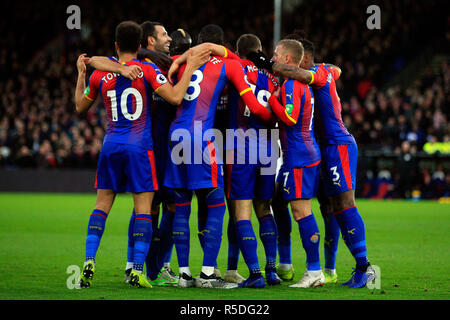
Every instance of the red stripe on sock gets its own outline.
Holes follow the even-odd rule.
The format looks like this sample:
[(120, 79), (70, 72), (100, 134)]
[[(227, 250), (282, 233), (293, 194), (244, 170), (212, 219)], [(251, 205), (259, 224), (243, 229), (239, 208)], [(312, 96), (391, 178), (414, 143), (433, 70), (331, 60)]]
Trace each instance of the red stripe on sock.
[(224, 202), (220, 204), (210, 205), (208, 205), (208, 208), (217, 207), (226, 205), (225, 204), (225, 202)]
[(140, 218), (136, 218), (136, 220), (146, 220), (152, 222), (152, 219), (148, 218), (146, 218), (138, 217)]
[(98, 215), (102, 217), (102, 218), (106, 220), (106, 216), (100, 213), (95, 212), (90, 215)]
[(353, 208), (356, 208), (356, 206), (351, 206), (353, 207), (349, 207), (341, 210), (337, 212), (333, 212), (334, 215), (337, 215), (341, 213), (346, 210)]
[(191, 204), (191, 202), (188, 202), (184, 203), (179, 203), (181, 204), (176, 203), (175, 206), (187, 206)]

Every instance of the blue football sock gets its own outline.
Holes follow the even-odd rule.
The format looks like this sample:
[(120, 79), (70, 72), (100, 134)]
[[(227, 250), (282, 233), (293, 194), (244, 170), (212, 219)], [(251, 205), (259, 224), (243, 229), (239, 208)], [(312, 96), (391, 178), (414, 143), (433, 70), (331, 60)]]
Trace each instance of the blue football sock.
[(297, 220), (298, 224), (303, 247), (306, 253), (307, 266), (307, 270), (313, 271), (314, 270), (319, 270), (321, 269), (319, 253), (319, 249), (320, 235), (318, 227), (315, 218), (313, 214), (312, 214), (304, 218)]
[(189, 220), (191, 209), (192, 191), (184, 190), (177, 190), (175, 193), (175, 203), (176, 207), (173, 226), (173, 237), (176, 250), (179, 267), (189, 267), (190, 239), (190, 235)]
[[(160, 238), (159, 233), (160, 235), (159, 229), (152, 227), (152, 237), (150, 245), (147, 256), (145, 261), (147, 270), (147, 276), (152, 280), (156, 279), (161, 268), (160, 265), (160, 261), (158, 260), (160, 249)], [(152, 225), (154, 225), (157, 223), (153, 223), (155, 217), (156, 216), (152, 215)]]
[(165, 263), (170, 262), (172, 252), (173, 244), (173, 236), (172, 236), (174, 216), (175, 214), (174, 212), (170, 212), (167, 208), (167, 206), (163, 206), (163, 211), (160, 224), (160, 251), (158, 259), (160, 266), (159, 270)]
[(266, 265), (265, 269), (270, 270), (275, 269), (275, 266), (277, 254), (277, 226), (274, 219), (273, 215), (269, 213), (259, 219), (260, 226), (259, 231), (260, 238), (265, 250), (266, 258)]
[(89, 219), (87, 232), (86, 243), (86, 252), (85, 261), (90, 260), (95, 260), (96, 255), (101, 239), (102, 235), (104, 231), (106, 221), (108, 214), (101, 210), (95, 209), (91, 214)]
[(213, 189), (208, 189), (205, 200), (208, 210), (206, 222), (204, 229), (199, 232), (203, 233), (204, 243), (204, 253), (203, 266), (212, 266), (217, 267), (217, 258), (220, 249), (222, 236), (224, 214), (226, 210), (225, 201), (225, 197), (223, 188), (215, 188)]
[(322, 212), (322, 216), (324, 220), (325, 230), (324, 248), (325, 262), (325, 269), (335, 269), (336, 263), (336, 258), (338, 245), (340, 234), (340, 229), (335, 216), (330, 212)]
[(274, 216), (276, 223), (278, 234), (278, 245), (279, 263), (286, 264), (292, 264), (291, 253), (291, 241), (292, 221), (288, 206), (280, 208), (273, 207)]
[(203, 195), (197, 195), (198, 205), (198, 210), (197, 214), (198, 218), (198, 237), (202, 250), (204, 250), (204, 236), (202, 232), (201, 232), (205, 227), (207, 219), (208, 212), (206, 203)]
[(151, 214), (140, 214), (136, 213), (133, 232), (134, 244), (134, 248), (133, 269), (140, 271), (142, 271), (144, 263), (148, 253), (152, 237), (153, 230), (152, 225)]
[(366, 244), (365, 235), (365, 226), (363, 221), (356, 207), (350, 207), (339, 212), (335, 214), (336, 219), (339, 226), (342, 231), (343, 239), (356, 261), (356, 266), (364, 266), (368, 264)]
[(128, 236), (127, 255), (127, 262), (131, 262), (133, 261), (134, 253), (134, 244), (133, 233), (135, 218), (136, 214), (134, 208), (129, 222), (128, 232)]
[(232, 217), (229, 217), (228, 228), (227, 226), (228, 246), (228, 259), (227, 270), (237, 270), (240, 251), (239, 244), (236, 231), (236, 226), (234, 221)]
[(257, 242), (255, 234), (250, 220), (241, 220), (236, 222), (236, 230), (238, 239), (242, 254), (251, 274), (256, 274), (260, 273), (260, 268), (257, 253)]

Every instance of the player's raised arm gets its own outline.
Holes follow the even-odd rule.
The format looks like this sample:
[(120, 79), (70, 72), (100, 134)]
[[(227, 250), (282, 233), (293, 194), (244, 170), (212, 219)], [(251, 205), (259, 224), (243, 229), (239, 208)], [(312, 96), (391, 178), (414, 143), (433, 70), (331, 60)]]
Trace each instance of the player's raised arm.
[[(203, 43), (191, 48), (193, 54), (207, 50), (211, 51), (211, 55), (221, 56), (227, 58), (231, 53), (228, 49), (223, 46), (211, 43)], [(172, 80), (174, 78), (180, 67), (182, 64), (186, 63), (189, 52), (187, 51), (181, 55), (176, 59), (175, 59), (170, 67), (168, 72), (168, 76), (169, 82), (173, 83)]]
[(90, 108), (93, 103), (95, 99), (88, 99), (85, 95), (86, 85), (85, 81), (86, 75), (86, 65), (87, 59), (86, 54), (82, 54), (78, 57), (76, 65), (78, 72), (77, 85), (76, 83), (75, 97), (76, 109), (77, 113), (82, 113)]
[(325, 64), (325, 66), (329, 69), (333, 76), (334, 80), (338, 80), (342, 72), (341, 68), (335, 65), (331, 64)]
[(86, 59), (88, 64), (97, 69), (103, 71), (111, 72), (119, 74), (133, 81), (136, 80), (139, 75), (142, 71), (141, 67), (137, 65), (133, 65), (127, 66), (117, 62), (115, 62), (106, 57), (100, 56), (95, 56)]
[(188, 55), (186, 67), (182, 76), (179, 80), (177, 84), (173, 87), (170, 83), (166, 83), (159, 87), (156, 91), (161, 97), (170, 103), (174, 105), (179, 105), (182, 101), (189, 85), (193, 73), (201, 66), (208, 61), (211, 52), (209, 50), (197, 51), (195, 54), (190, 48)]

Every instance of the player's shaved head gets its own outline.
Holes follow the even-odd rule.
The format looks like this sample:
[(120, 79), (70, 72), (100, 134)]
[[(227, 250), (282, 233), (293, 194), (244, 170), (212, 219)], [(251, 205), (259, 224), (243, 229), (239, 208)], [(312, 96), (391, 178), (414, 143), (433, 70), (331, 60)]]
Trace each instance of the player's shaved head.
[(256, 52), (263, 49), (262, 48), (261, 42), (260, 40), (256, 35), (252, 34), (242, 34), (238, 39), (236, 43), (236, 47), (238, 54), (241, 58), (245, 58), (249, 55), (248, 54), (252, 52)]
[(115, 37), (118, 48), (122, 53), (135, 53), (139, 50), (140, 43), (142, 36), (142, 29), (136, 22), (132, 21), (122, 21), (116, 28)]
[(296, 40), (288, 39), (282, 39), (278, 44), (279, 47), (281, 47), (284, 53), (289, 55), (290, 56), (293, 63), (298, 64), (301, 62), (304, 54), (304, 49), (302, 43)]
[(223, 29), (219, 26), (214, 24), (210, 24), (205, 26), (200, 30), (200, 32), (198, 36), (198, 44), (209, 42), (220, 45), (223, 45), (224, 41), (224, 34)]

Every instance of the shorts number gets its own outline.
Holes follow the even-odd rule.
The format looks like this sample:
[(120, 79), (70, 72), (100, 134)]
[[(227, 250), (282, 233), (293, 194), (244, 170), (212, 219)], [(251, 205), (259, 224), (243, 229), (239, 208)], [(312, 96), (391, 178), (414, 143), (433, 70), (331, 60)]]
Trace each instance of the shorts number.
[(286, 187), (288, 179), (289, 173), (290, 172), (285, 172), (283, 173), (284, 177), (284, 182), (283, 187)]
[[(192, 78), (191, 79), (195, 76), (195, 80), (191, 80), (188, 88), (186, 93), (184, 97), (185, 100), (191, 101), (196, 99), (199, 95), (201, 90), (200, 85), (203, 79), (203, 75), (202, 71), (198, 70), (196, 70), (193, 74)], [(191, 91), (193, 92), (191, 93), (187, 93)]]
[[(122, 92), (121, 97), (120, 103), (121, 107), (121, 111), (125, 119), (132, 121), (136, 120), (141, 116), (143, 108), (143, 101), (141, 93), (137, 89), (133, 88), (127, 88)], [(109, 90), (106, 94), (110, 99), (111, 103), (111, 107), (112, 121), (118, 121), (118, 114), (117, 103), (116, 90)], [(128, 97), (130, 94), (134, 96), (135, 100), (135, 111), (132, 115), (128, 112), (127, 103)]]
[(333, 166), (335, 167), (331, 167), (330, 170), (332, 172), (333, 176), (332, 180), (334, 181), (334, 182), (339, 180), (340, 176), (338, 172), (337, 171), (337, 166)]

